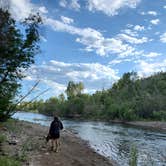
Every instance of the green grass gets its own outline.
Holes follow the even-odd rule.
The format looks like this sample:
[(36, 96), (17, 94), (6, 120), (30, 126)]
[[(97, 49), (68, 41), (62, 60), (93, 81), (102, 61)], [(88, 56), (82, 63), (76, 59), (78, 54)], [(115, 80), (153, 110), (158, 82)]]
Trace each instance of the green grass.
[(3, 166), (21, 166), (21, 163), (18, 161), (10, 157), (4, 156), (0, 156), (0, 165)]
[(17, 125), (17, 120), (12, 119), (8, 119), (7, 121), (3, 123), (3, 126), (7, 128), (8, 130), (12, 132), (19, 133), (21, 129), (21, 126)]
[(5, 135), (1, 135), (0, 133), (0, 143), (1, 143), (5, 142), (7, 138), (6, 137)]
[(137, 166), (138, 154), (137, 148), (134, 146), (132, 146), (130, 150), (130, 155), (129, 166)]

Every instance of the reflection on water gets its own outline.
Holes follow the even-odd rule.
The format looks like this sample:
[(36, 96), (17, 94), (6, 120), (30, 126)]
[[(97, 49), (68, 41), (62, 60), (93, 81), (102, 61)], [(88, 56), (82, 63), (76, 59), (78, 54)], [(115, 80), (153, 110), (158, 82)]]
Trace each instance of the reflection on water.
[[(135, 128), (118, 124), (109, 123), (101, 122), (83, 122), (79, 121), (63, 120), (65, 128), (70, 129), (77, 132), (80, 137), (85, 140), (88, 140), (91, 147), (95, 149), (99, 153), (107, 157), (116, 161), (119, 165), (128, 166), (128, 162), (130, 155), (130, 149), (132, 145), (136, 146), (138, 150), (138, 158), (139, 164), (137, 165), (144, 166), (152, 166), (150, 165), (159, 166), (166, 166), (166, 133), (163, 133), (155, 131), (146, 130), (139, 128)], [(40, 114), (28, 113), (17, 113), (12, 117), (22, 120), (38, 123), (42, 125), (49, 126), (52, 118)]]

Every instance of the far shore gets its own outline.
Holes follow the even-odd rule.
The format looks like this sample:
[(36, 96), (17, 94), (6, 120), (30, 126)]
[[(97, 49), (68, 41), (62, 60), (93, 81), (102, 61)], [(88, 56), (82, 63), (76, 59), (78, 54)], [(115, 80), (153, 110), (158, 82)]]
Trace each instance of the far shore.
[(156, 130), (165, 131), (166, 133), (166, 122), (154, 121), (132, 121), (128, 122), (124, 122), (124, 124), (130, 125), (143, 128), (148, 129), (152, 129)]
[[(79, 117), (71, 117), (73, 118), (69, 117), (71, 118), (62, 117), (62, 119), (72, 120), (89, 121), (103, 122), (107, 122), (116, 123), (128, 125), (136, 127), (140, 127), (145, 129), (149, 129), (162, 131), (166, 132), (166, 121), (151, 121), (145, 120), (129, 121), (121, 120), (115, 119), (117, 120), (111, 120), (97, 119), (93, 118), (95, 119), (91, 118), (93, 119), (89, 118), (87, 119)], [(38, 112), (30, 112), (33, 113), (37, 113), (38, 115)], [(46, 115), (44, 116), (48, 116), (50, 115)], [(22, 111), (17, 111), (20, 112)]]

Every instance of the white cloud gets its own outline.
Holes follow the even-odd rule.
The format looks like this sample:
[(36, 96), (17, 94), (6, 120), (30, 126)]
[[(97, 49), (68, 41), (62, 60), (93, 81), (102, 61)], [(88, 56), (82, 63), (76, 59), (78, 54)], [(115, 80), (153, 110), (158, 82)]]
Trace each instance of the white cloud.
[(160, 41), (164, 43), (166, 43), (166, 32), (164, 33), (160, 36)]
[(120, 31), (122, 32), (129, 35), (134, 37), (138, 37), (138, 35), (137, 31), (136, 31), (129, 29), (125, 29)]
[(29, 0), (10, 0), (10, 9), (9, 7), (10, 12), (14, 18), (18, 19), (18, 20), (26, 18), (33, 10), (35, 7)]
[[(44, 24), (49, 26), (53, 28), (53, 30), (61, 32), (66, 32), (76, 36), (76, 42), (78, 42), (84, 45), (85, 47), (84, 51), (93, 51), (97, 54), (101, 56), (108, 56), (112, 54), (118, 54), (118, 56), (125, 56), (132, 55), (135, 50), (131, 44), (140, 44), (146, 42), (147, 38), (144, 37), (140, 39), (126, 35), (120, 38), (118, 35), (111, 37), (104, 37), (102, 33), (94, 29), (89, 27), (85, 28), (81, 28), (75, 27), (70, 24), (71, 22), (72, 24), (73, 20), (67, 17), (62, 16), (61, 19), (64, 21), (55, 20), (46, 16), (45, 14), (47, 10), (45, 7), (38, 6), (34, 5), (28, 0), (23, 0), (24, 2), (23, 6), (19, 4), (23, 4), (20, 1), (22, 0), (12, 0), (10, 1), (14, 2), (15, 6), (10, 5), (12, 6), (12, 7), (18, 15), (19, 16), (24, 17), (22, 16), (27, 17), (28, 13), (30, 13), (32, 10), (39, 11), (39, 10), (43, 12), (42, 16)], [(135, 1), (131, 1), (129, 7), (132, 3), (133, 6)], [(19, 14), (22, 12), (18, 12), (16, 11), (22, 10), (23, 14)], [(68, 3), (69, 1), (59, 1), (64, 3), (66, 2)], [(70, 3), (73, 2), (75, 1), (70, 1)], [(122, 3), (120, 0), (120, 4)]]
[(112, 16), (117, 15), (120, 9), (126, 7), (132, 8), (136, 8), (137, 4), (142, 0), (88, 0), (88, 9), (91, 11), (98, 11), (102, 12), (107, 15), (110, 16)]
[(48, 11), (45, 6), (41, 6), (43, 7), (39, 7), (39, 11), (44, 14), (48, 13)]
[(147, 14), (155, 16), (157, 16), (157, 12), (155, 11), (148, 11)]
[(166, 9), (166, 5), (162, 7), (164, 8), (165, 9)]
[(153, 19), (155, 20), (151, 20), (150, 22), (155, 25), (159, 24), (160, 20), (158, 19)]
[(40, 38), (43, 42), (47, 42), (47, 40), (44, 36), (40, 35)]
[(151, 52), (147, 54), (145, 54), (143, 55), (148, 58), (152, 58), (162, 55), (159, 53), (155, 52)]
[(128, 59), (127, 58), (123, 59), (115, 59), (109, 62), (109, 65), (114, 66), (112, 65), (116, 65), (121, 63), (128, 62), (132, 61), (132, 59)]
[(59, 4), (61, 7), (73, 9), (76, 11), (79, 11), (80, 7), (81, 7), (78, 1), (80, 0), (69, 0), (71, 1), (64, 0), (60, 0)]
[[(77, 35), (76, 42), (78, 42), (86, 46), (85, 49), (87, 51), (96, 51), (97, 54), (101, 56), (107, 56), (112, 53), (117, 54), (126, 55), (130, 53), (131, 54), (134, 49), (133, 47), (125, 43), (118, 37), (106, 38), (98, 31), (94, 29), (87, 27), (89, 28), (79, 28), (69, 25), (57, 20), (54, 20), (50, 18), (46, 18), (45, 21), (46, 24), (50, 26), (56, 31), (68, 32), (68, 33), (72, 34)], [(142, 42), (140, 38), (140, 41), (136, 41), (135, 39), (135, 43), (140, 43)], [(143, 40), (145, 40), (144, 37)]]
[(122, 40), (123, 40), (128, 43), (136, 44), (140, 44), (148, 42), (148, 38), (146, 37), (139, 38), (139, 39), (128, 35), (126, 34), (119, 34), (118, 37), (119, 38)]
[(144, 26), (136, 25), (135, 27), (134, 25), (134, 30), (138, 31), (142, 31), (145, 30)]
[(165, 60), (161, 62), (149, 63), (145, 61), (141, 60), (141, 62), (140, 60), (137, 66), (138, 75), (142, 77), (146, 77), (158, 72), (165, 71), (166, 71), (166, 60)]
[(80, 3), (79, 5), (78, 0), (72, 0), (70, 6), (71, 8), (76, 10), (77, 12), (80, 8)]
[[(17, 20), (22, 20), (28, 17), (30, 14), (38, 12), (42, 14), (41, 15), (48, 13), (48, 12), (45, 6), (39, 6), (32, 3), (31, 2), (30, 0), (10, 0), (9, 3), (9, 10), (13, 18), (15, 18)], [(0, 2), (0, 7), (3, 7), (1, 3)]]
[(78, 82), (80, 81), (84, 83), (85, 87), (88, 91), (101, 90), (104, 86), (104, 88), (108, 88), (111, 87), (112, 83), (119, 79), (118, 75), (117, 77), (117, 72), (108, 66), (103, 65), (98, 63), (66, 63), (52, 60), (49, 62), (45, 62), (44, 64), (36, 66), (34, 64), (29, 70), (26, 74), (28, 77), (26, 79), (31, 81), (36, 79), (39, 80), (39, 79), (45, 84), (52, 89), (53, 92), (60, 93), (64, 92), (65, 89), (68, 82), (72, 80), (73, 81)]
[(157, 16), (159, 14), (155, 11), (150, 11), (146, 12), (142, 12), (139, 14), (144, 15), (148, 15)]
[(71, 18), (63, 16), (61, 16), (61, 20), (66, 24), (70, 24), (74, 22), (75, 21)]
[(60, 6), (62, 7), (66, 7), (67, 5), (67, 1), (65, 0), (60, 0), (59, 3)]

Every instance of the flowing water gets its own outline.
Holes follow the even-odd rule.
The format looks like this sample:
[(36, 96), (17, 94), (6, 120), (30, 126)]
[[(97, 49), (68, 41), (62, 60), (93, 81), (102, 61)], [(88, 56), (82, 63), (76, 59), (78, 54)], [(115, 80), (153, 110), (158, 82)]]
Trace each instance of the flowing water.
[[(117, 162), (117, 165), (129, 166), (130, 150), (132, 146), (136, 147), (138, 151), (138, 166), (166, 166), (166, 133), (162, 132), (147, 130), (140, 128), (135, 128), (131, 126), (127, 126), (120, 124), (102, 122), (98, 122), (88, 121), (89, 122), (82, 121), (66, 120), (62, 120), (65, 128), (76, 132), (83, 139), (88, 141), (90, 145), (95, 151), (108, 158), (112, 159)], [(17, 119), (41, 124), (42, 125), (49, 126), (52, 118), (40, 114), (30, 113), (26, 113), (22, 112), (20, 113), (16, 113), (13, 117)]]

